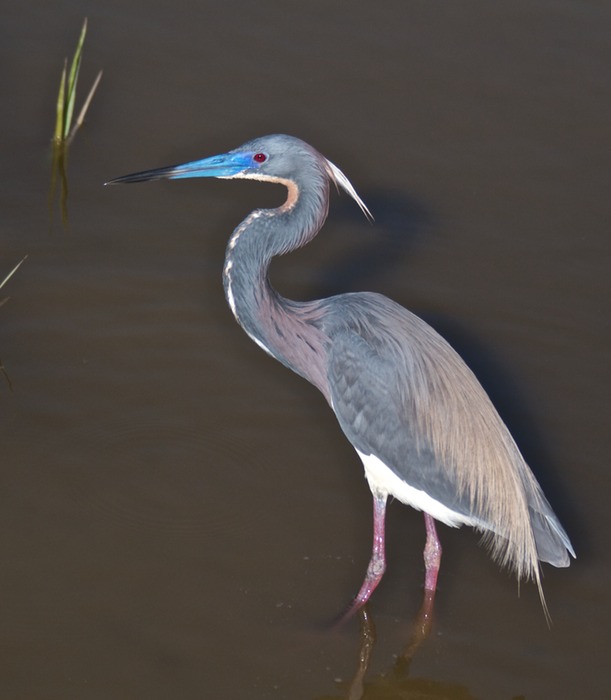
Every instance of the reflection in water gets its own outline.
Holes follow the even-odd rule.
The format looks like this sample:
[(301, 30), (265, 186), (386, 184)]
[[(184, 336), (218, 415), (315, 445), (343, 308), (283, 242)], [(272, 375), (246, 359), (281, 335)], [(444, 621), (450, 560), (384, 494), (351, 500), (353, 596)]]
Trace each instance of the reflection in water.
[(357, 668), (345, 694), (334, 696), (323, 696), (318, 700), (371, 700), (375, 699), (412, 700), (424, 700), (431, 698), (454, 700), (474, 700), (474, 696), (463, 686), (455, 684), (439, 682), (422, 678), (410, 678), (409, 669), (416, 652), (431, 631), (433, 598), (431, 592), (426, 591), (421, 609), (414, 621), (410, 640), (398, 657), (394, 665), (378, 674), (373, 680), (365, 682), (365, 678), (371, 662), (376, 640), (376, 632), (373, 620), (366, 605), (359, 611), (360, 635)]
[(56, 194), (59, 187), (59, 204), (61, 220), (64, 229), (68, 229), (68, 191), (67, 162), (68, 148), (67, 143), (63, 142), (62, 143), (52, 142), (52, 151), (51, 176), (48, 201), (49, 219), (50, 226), (52, 224)]
[(433, 619), (433, 606), (435, 594), (434, 590), (425, 589), (421, 606), (419, 611), (412, 624), (412, 629), (411, 636), (400, 657), (403, 661), (409, 665), (420, 645), (424, 642), (431, 632)]

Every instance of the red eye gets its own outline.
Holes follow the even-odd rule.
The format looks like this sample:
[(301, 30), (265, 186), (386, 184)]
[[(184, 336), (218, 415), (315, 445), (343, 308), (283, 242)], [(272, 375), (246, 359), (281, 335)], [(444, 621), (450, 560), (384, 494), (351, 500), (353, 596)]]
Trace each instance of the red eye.
[(253, 157), (254, 161), (258, 163), (262, 163), (266, 161), (268, 156), (264, 153), (258, 152), (260, 153), (256, 153)]

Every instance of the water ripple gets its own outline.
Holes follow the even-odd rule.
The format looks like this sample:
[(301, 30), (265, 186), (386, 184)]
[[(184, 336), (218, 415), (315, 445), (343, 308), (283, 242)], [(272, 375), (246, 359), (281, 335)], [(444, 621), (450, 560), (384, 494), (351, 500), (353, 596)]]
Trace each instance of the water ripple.
[(277, 488), (282, 479), (282, 469), (269, 460), (262, 459), (253, 445), (217, 426), (190, 425), (183, 421), (137, 418), (133, 420), (114, 421), (79, 431), (67, 437), (61, 450), (68, 468), (68, 487), (82, 507), (112, 521), (119, 521), (133, 528), (151, 530), (161, 534), (202, 538), (213, 536), (225, 531), (241, 529), (267, 518), (267, 496), (271, 483)]

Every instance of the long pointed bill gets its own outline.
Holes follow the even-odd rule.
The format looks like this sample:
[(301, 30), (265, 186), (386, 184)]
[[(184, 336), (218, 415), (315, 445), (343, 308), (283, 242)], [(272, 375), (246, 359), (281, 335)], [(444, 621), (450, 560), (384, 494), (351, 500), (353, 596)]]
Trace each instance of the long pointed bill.
[(164, 179), (181, 179), (199, 177), (233, 177), (252, 166), (252, 153), (238, 152), (224, 154), (182, 164), (134, 173), (119, 177), (106, 183), (107, 185), (150, 181)]

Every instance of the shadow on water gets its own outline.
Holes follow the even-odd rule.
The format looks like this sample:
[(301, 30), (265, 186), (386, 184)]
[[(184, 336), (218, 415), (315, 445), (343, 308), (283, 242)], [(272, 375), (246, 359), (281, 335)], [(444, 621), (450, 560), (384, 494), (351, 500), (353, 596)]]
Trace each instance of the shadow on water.
[[(434, 218), (424, 205), (416, 199), (399, 191), (373, 190), (365, 194), (364, 198), (374, 217), (375, 236), (362, 236), (360, 243), (354, 237), (349, 248), (342, 251), (341, 258), (327, 265), (316, 282), (315, 296), (323, 297), (370, 288), (373, 281), (388, 274), (401, 265), (406, 252), (426, 239), (426, 234), (433, 226)], [(329, 219), (330, 223), (346, 222), (356, 227), (367, 227), (371, 226), (345, 197), (334, 203)]]

